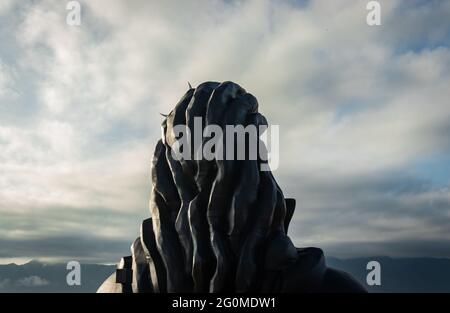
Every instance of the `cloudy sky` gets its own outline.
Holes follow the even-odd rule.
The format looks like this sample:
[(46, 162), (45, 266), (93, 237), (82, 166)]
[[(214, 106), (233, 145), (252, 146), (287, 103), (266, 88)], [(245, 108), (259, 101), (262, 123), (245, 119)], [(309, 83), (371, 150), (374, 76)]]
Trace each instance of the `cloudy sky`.
[(342, 257), (374, 255), (450, 257), (450, 1), (381, 1), (381, 26), (367, 26), (366, 0), (317, 1), (221, 1), (117, 1), (97, 0), (81, 1), (81, 26), (66, 25), (66, 0), (0, 0), (0, 263), (33, 259), (114, 262), (129, 251), (129, 246), (138, 233), (140, 221), (148, 216), (150, 156), (160, 132), (161, 113), (167, 113), (187, 89), (187, 81), (195, 85), (207, 80), (236, 81), (258, 98), (261, 110), (272, 124), (280, 124), (281, 146), (281, 164), (275, 175), (286, 195), (297, 199), (297, 210), (289, 233), (297, 246), (322, 246), (327, 254)]

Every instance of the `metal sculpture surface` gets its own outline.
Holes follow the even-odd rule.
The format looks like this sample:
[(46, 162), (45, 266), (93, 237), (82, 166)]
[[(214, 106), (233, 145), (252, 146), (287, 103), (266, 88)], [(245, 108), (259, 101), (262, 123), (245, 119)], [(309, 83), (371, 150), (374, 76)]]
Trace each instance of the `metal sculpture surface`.
[[(178, 139), (174, 127), (181, 126), (193, 131), (196, 117), (204, 120), (203, 127), (216, 124), (226, 133), (226, 125), (267, 125), (266, 119), (258, 111), (258, 103), (255, 97), (233, 82), (206, 82), (195, 88), (190, 88), (162, 123), (163, 134), (156, 146), (151, 171), (152, 188), (150, 198), (150, 218), (142, 222), (140, 236), (131, 247), (132, 255), (122, 259), (116, 272), (99, 288), (99, 292), (331, 292), (361, 292), (365, 289), (347, 274), (327, 267), (321, 250), (317, 248), (296, 248), (286, 233), (295, 208), (295, 200), (285, 198), (271, 171), (262, 171), (260, 165), (265, 162), (262, 158), (234, 160), (196, 158), (197, 149), (190, 149), (191, 158), (175, 158), (173, 150)], [(190, 146), (195, 147), (194, 138), (189, 138)], [(257, 143), (264, 148), (264, 143)]]

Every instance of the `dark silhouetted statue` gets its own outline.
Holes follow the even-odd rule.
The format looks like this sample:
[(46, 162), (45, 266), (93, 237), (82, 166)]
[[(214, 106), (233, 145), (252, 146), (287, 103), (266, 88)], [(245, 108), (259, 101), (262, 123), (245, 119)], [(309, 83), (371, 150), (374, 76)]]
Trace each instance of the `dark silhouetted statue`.
[(163, 134), (156, 146), (151, 169), (152, 188), (150, 198), (150, 218), (142, 222), (140, 236), (131, 246), (131, 256), (123, 257), (114, 273), (104, 282), (97, 292), (333, 292), (365, 292), (364, 288), (346, 273), (327, 267), (322, 250), (315, 248), (296, 248), (286, 233), (295, 208), (295, 199), (285, 198), (271, 171), (262, 171), (260, 165), (265, 161), (258, 157), (254, 160), (247, 157), (240, 160), (228, 160), (195, 158), (196, 149), (191, 149), (192, 158), (175, 158), (172, 150), (178, 139), (173, 128), (180, 125), (194, 131), (194, 118), (202, 117), (204, 127), (208, 125), (218, 125), (225, 130), (225, 125), (267, 125), (267, 121), (258, 111), (258, 103), (255, 97), (233, 82), (206, 82), (195, 88), (190, 88), (162, 123)]

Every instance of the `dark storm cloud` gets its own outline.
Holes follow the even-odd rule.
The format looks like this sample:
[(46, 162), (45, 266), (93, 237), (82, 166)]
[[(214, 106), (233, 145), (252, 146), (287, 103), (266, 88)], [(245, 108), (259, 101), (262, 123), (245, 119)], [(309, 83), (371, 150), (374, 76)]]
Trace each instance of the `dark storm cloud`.
[(450, 251), (448, 248), (450, 245), (450, 240), (418, 240), (391, 241), (381, 242), (357, 242), (344, 242), (333, 244), (326, 244), (321, 247), (324, 251), (326, 255), (333, 256), (337, 256), (341, 258), (366, 257), (378, 257), (382, 256), (399, 257), (412, 257), (426, 257), (435, 256), (439, 258), (450, 258)]
[(443, 248), (450, 240), (450, 198), (448, 188), (437, 188), (428, 181), (397, 173), (381, 173), (366, 177), (327, 177), (311, 178), (307, 181), (292, 178), (283, 183), (287, 186), (296, 186), (296, 188), (288, 187), (285, 196), (296, 196), (298, 204), (290, 231), (291, 236), (298, 245), (314, 245), (332, 247), (329, 253), (336, 255), (369, 255), (369, 251), (378, 254), (391, 255), (394, 251), (396, 256), (425, 256), (427, 252), (432, 252), (432, 256), (447, 257), (449, 251)]
[(79, 236), (75, 237), (53, 237), (34, 239), (0, 239), (0, 258), (48, 259), (57, 261), (66, 260), (74, 260), (82, 262), (115, 262), (119, 260), (121, 256), (130, 255), (130, 240), (127, 238), (118, 240), (101, 238), (97, 238), (93, 236), (87, 237)]

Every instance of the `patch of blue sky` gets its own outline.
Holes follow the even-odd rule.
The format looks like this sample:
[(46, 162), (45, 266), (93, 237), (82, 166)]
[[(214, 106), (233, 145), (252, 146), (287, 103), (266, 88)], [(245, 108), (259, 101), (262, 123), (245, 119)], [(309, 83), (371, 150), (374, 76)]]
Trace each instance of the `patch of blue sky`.
[[(401, 1), (395, 10), (395, 13), (383, 23), (383, 34), (391, 45), (395, 54), (402, 54), (410, 52), (417, 53), (428, 50), (432, 50), (440, 48), (450, 48), (450, 13), (450, 6), (448, 2), (439, 0), (410, 0), (408, 1)], [(415, 26), (420, 25), (420, 27)]]
[(450, 155), (444, 153), (440, 153), (418, 159), (413, 161), (408, 164), (408, 169), (411, 173), (420, 178), (428, 181), (435, 187), (439, 188), (444, 187), (450, 187)]
[(356, 114), (363, 112), (363, 111), (372, 109), (384, 102), (378, 99), (356, 98), (350, 98), (338, 104), (334, 116), (333, 123), (338, 124)]

